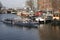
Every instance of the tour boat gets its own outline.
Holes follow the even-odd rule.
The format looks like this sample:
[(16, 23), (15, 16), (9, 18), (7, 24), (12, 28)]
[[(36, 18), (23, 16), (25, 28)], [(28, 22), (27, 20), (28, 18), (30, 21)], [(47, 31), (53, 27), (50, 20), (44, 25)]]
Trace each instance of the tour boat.
[(25, 21), (21, 20), (19, 21), (11, 19), (5, 19), (1, 22), (8, 24), (16, 25), (20, 26), (31, 27), (38, 27), (39, 23), (37, 22), (35, 22), (31, 20), (27, 21), (28, 20)]

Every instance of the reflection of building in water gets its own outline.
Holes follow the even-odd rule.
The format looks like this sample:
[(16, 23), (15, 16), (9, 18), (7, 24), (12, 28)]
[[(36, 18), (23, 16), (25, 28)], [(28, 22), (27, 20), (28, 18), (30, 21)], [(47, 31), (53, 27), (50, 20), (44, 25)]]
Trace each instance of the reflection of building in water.
[(59, 32), (60, 28), (59, 26), (55, 26), (57, 27), (53, 26), (52, 28), (52, 32), (53, 31)]
[(59, 40), (60, 38), (60, 27), (59, 26), (55, 26), (45, 25), (41, 27), (40, 25), (39, 32), (41, 40)]

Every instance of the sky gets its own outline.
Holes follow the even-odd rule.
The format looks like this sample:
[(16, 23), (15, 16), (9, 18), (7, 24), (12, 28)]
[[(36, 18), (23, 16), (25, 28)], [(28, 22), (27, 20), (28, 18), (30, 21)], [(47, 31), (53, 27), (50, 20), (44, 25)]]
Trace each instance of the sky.
[(27, 0), (0, 0), (0, 1), (3, 5), (4, 6), (10, 8), (23, 8), (25, 5), (25, 1)]

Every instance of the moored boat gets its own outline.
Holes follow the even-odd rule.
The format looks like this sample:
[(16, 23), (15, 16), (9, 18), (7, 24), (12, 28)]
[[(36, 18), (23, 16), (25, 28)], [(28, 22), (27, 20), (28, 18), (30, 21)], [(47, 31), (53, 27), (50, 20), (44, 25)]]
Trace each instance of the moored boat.
[(21, 21), (16, 23), (15, 24), (19, 26), (31, 27), (38, 27), (39, 23), (38, 25), (38, 22), (33, 22), (25, 21)]
[(13, 19), (6, 19), (2, 20), (3, 23), (10, 24), (15, 24)]
[(15, 25), (19, 26), (30, 27), (38, 27), (39, 23), (37, 22), (36, 22), (29, 20), (22, 20), (18, 21), (13, 19), (5, 19), (4, 18), (3, 23)]

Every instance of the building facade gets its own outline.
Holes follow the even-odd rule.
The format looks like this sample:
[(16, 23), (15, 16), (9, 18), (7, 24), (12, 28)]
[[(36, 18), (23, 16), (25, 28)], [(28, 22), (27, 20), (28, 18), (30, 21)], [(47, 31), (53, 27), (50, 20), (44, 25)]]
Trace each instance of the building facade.
[(40, 10), (48, 10), (46, 9), (51, 10), (55, 10), (53, 11), (58, 10), (60, 10), (60, 0), (37, 0), (38, 8)]
[(46, 9), (51, 10), (52, 10), (52, 1), (50, 0), (38, 0), (37, 4), (38, 2), (38, 10), (48, 10)]
[(60, 0), (52, 0), (52, 4), (54, 11), (59, 10), (60, 10)]

